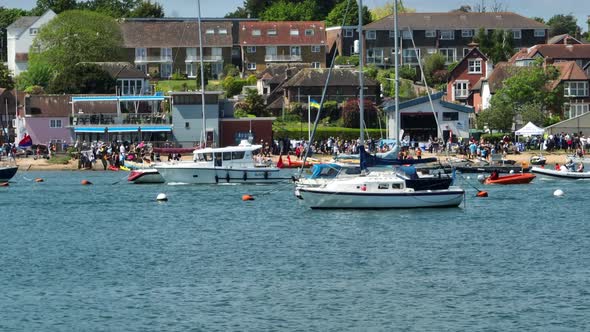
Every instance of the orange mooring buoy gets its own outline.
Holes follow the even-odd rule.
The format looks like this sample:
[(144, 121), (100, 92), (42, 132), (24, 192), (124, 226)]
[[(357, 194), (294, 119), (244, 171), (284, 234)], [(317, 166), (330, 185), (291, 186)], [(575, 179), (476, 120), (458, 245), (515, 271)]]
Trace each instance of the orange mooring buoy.
[(255, 198), (251, 195), (246, 194), (242, 196), (242, 200), (245, 201), (253, 201), (254, 199)]
[(476, 195), (476, 197), (488, 197), (488, 192), (486, 191), (479, 191)]
[(36, 178), (35, 181), (36, 182), (41, 183), (39, 182), (44, 182), (44, 179), (40, 178)]
[(86, 180), (82, 180), (81, 183), (83, 185), (92, 185), (92, 183), (90, 181)]
[(0, 183), (1, 188), (2, 187), (6, 187), (9, 186), (9, 183), (7, 182), (4, 182)]

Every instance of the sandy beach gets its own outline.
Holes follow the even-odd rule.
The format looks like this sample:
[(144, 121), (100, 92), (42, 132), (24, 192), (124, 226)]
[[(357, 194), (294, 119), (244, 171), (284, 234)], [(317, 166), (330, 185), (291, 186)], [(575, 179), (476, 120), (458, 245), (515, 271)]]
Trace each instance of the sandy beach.
[[(78, 164), (77, 160), (70, 160), (68, 164), (56, 164), (48, 162), (46, 159), (35, 159), (31, 157), (19, 158), (15, 161), (21, 171), (78, 171)], [(562, 151), (559, 152), (545, 153), (543, 155), (547, 160), (547, 165), (553, 165), (556, 163), (565, 163), (566, 153)], [(529, 152), (531, 151), (518, 154), (511, 154), (507, 156), (507, 159), (514, 160), (519, 163), (528, 162), (532, 156), (538, 155), (538, 152)], [(450, 157), (461, 157), (463, 156), (451, 154), (450, 155), (442, 154), (434, 154), (424, 153), (423, 157), (438, 157), (440, 161), (444, 161)], [(333, 156), (325, 155), (315, 155), (314, 158), (327, 162), (331, 160)], [(103, 170), (101, 162), (98, 162), (93, 164), (92, 170), (101, 171)], [(185, 155), (182, 160), (190, 160), (192, 156)], [(278, 156), (273, 156), (272, 158), (275, 162), (278, 160)], [(81, 170), (85, 172), (89, 170)]]

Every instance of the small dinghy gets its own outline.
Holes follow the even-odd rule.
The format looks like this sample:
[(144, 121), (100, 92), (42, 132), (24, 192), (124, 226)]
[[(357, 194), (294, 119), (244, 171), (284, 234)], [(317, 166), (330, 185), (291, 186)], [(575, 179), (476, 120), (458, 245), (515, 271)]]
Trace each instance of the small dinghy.
[(536, 176), (530, 173), (523, 173), (506, 175), (501, 177), (493, 173), (492, 175), (486, 178), (483, 182), (485, 184), (500, 184), (504, 185), (515, 184), (526, 184), (531, 182)]

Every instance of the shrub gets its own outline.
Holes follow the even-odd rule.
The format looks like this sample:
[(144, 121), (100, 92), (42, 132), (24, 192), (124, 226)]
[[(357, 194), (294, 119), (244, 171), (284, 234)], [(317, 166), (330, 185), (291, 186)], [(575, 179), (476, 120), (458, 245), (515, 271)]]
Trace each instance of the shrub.
[(226, 77), (233, 76), (231, 77), (235, 77), (239, 76), (239, 72), (240, 73), (238, 69), (235, 65), (231, 64), (224, 65), (223, 72)]
[[(359, 101), (356, 99), (351, 99), (344, 103), (342, 108), (342, 112), (343, 126), (349, 128), (360, 128), (360, 118)], [(378, 110), (376, 106), (373, 102), (369, 100), (364, 100), (364, 122), (366, 125), (366, 127), (375, 127), (379, 125)]]
[(337, 56), (335, 60), (335, 64), (338, 65), (347, 65), (358, 66), (359, 64), (359, 57), (357, 56)]
[(171, 79), (174, 80), (183, 80), (187, 78), (187, 76), (186, 75), (179, 72), (176, 72), (172, 74)]
[(406, 65), (399, 67), (399, 72), (400, 78), (409, 80), (414, 81), (416, 81), (418, 77), (417, 70), (413, 67), (409, 65), (405, 66)]
[(253, 75), (249, 75), (246, 80), (246, 84), (249, 85), (256, 85), (257, 81), (257, 79), (256, 75), (252, 74)]

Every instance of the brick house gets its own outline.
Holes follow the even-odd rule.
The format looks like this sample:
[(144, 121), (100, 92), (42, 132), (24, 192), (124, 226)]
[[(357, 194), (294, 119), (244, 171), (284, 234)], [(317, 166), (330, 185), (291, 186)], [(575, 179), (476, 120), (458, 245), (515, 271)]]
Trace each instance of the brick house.
[[(491, 30), (499, 29), (512, 31), (515, 48), (529, 47), (533, 45), (547, 42), (547, 26), (532, 19), (510, 12), (488, 12), (484, 13), (474, 12), (440, 12), (438, 13), (402, 13), (398, 15), (398, 27), (401, 35), (400, 46), (400, 64), (417, 65), (418, 57), (437, 52), (443, 54), (449, 63), (455, 62), (468, 53), (470, 49), (469, 45), (480, 28)], [(366, 63), (381, 66), (391, 66), (394, 62), (393, 54), (394, 40), (394, 23), (393, 14), (364, 26), (365, 51)]]
[(472, 88), (476, 86), (481, 79), (485, 79), (492, 70), (492, 64), (484, 54), (477, 48), (472, 48), (449, 74), (449, 78), (447, 84), (447, 94), (445, 100), (453, 102), (457, 102), (474, 107), (475, 112), (479, 112), (481, 108), (481, 94), (472, 94)]
[(331, 59), (335, 51), (337, 55), (344, 56), (350, 56), (355, 55), (355, 50), (354, 46), (355, 42), (359, 40), (358, 35), (358, 27), (354, 26), (338, 26), (326, 28), (327, 44), (328, 50), (328, 59)]
[[(199, 63), (201, 59), (199, 52), (199, 44), (198, 23), (196, 19), (183, 19), (164, 18), (160, 19), (124, 19), (120, 24), (127, 53), (127, 59), (152, 78), (168, 78), (174, 73), (181, 73), (190, 78), (196, 77)], [(215, 78), (222, 73), (225, 65), (230, 64), (241, 67), (241, 56), (237, 36), (237, 28), (243, 19), (202, 19), (201, 24), (201, 35), (203, 42), (203, 61), (211, 66), (211, 74)]]
[(590, 44), (581, 44), (562, 43), (558, 44), (539, 44), (526, 49), (522, 49), (514, 55), (508, 62), (517, 66), (527, 66), (539, 59), (551, 58), (554, 63), (556, 63), (567, 61), (574, 61), (585, 71), (587, 75), (590, 75)]
[(248, 74), (263, 71), (269, 63), (309, 63), (314, 68), (326, 68), (326, 35), (324, 22), (318, 21), (274, 21), (272, 22), (240, 22), (239, 40), (242, 51), (243, 71)]

